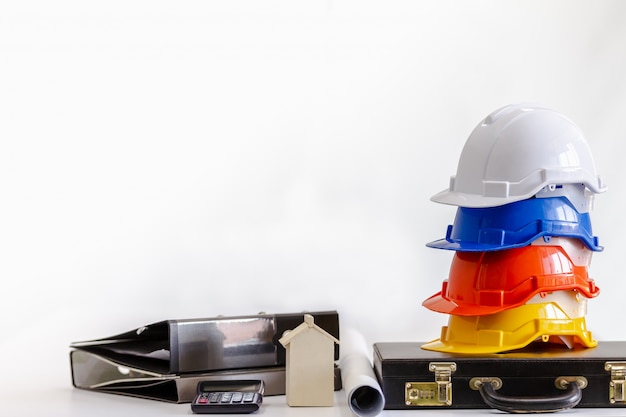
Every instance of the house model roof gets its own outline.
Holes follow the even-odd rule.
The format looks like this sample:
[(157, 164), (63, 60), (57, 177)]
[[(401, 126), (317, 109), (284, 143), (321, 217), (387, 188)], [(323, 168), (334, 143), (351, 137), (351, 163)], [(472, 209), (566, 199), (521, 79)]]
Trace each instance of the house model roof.
[(304, 314), (304, 322), (292, 330), (285, 332), (283, 336), (278, 341), (285, 347), (289, 344), (292, 339), (302, 332), (307, 330), (312, 329), (331, 340), (335, 343), (340, 344), (339, 340), (334, 337), (323, 329), (315, 324), (313, 316), (309, 314)]

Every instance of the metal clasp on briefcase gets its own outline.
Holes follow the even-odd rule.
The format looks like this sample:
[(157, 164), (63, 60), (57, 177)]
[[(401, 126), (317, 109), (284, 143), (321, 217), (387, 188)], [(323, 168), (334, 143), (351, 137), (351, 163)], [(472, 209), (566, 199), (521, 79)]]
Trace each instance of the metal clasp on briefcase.
[(450, 406), (452, 403), (452, 387), (451, 374), (456, 371), (456, 363), (452, 362), (431, 362), (429, 365), (429, 371), (435, 374), (435, 382), (407, 382), (405, 385), (405, 404), (409, 406)]
[(625, 385), (626, 387), (626, 362), (605, 362), (605, 370), (611, 372), (611, 378), (609, 388), (609, 400), (611, 404), (626, 402)]

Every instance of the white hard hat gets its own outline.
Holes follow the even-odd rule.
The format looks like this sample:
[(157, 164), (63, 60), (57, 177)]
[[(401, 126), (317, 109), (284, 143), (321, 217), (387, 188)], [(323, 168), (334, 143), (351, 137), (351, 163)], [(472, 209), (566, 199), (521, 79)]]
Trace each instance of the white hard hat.
[[(490, 114), (473, 130), (462, 151), (455, 176), (450, 177), (450, 188), (431, 197), (431, 201), (464, 207), (493, 207), (533, 197), (554, 196), (562, 186), (570, 184), (583, 184), (588, 194), (605, 192), (606, 188), (597, 174), (590, 149), (580, 129), (570, 120), (554, 110), (527, 104), (504, 106)], [(580, 202), (580, 206), (589, 204), (588, 197), (585, 203)], [(581, 193), (576, 189), (572, 193)]]

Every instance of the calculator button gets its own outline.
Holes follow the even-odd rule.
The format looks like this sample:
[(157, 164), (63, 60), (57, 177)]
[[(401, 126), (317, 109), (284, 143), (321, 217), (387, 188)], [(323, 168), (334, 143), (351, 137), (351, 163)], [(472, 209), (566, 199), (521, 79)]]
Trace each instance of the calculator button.
[(252, 402), (254, 399), (254, 395), (256, 394), (252, 392), (248, 392), (243, 394), (243, 401), (246, 402)]
[(209, 402), (208, 398), (205, 396), (201, 396), (200, 398), (199, 396), (197, 403), (201, 404), (205, 404)]
[(239, 403), (241, 402), (243, 397), (243, 393), (239, 392), (234, 392), (232, 396), (232, 403)]
[(228, 403), (230, 402), (232, 397), (232, 393), (224, 393), (223, 395), (222, 393), (221, 403)]
[(211, 403), (215, 403), (219, 402), (220, 398), (220, 394), (218, 393), (211, 393), (209, 397), (209, 402)]

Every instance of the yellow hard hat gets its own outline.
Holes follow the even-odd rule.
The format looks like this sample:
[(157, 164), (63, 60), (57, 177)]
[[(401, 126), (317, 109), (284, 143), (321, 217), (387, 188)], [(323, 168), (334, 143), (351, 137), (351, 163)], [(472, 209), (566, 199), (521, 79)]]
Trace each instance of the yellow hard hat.
[(558, 339), (568, 345), (579, 344), (585, 347), (597, 347), (597, 341), (592, 338), (592, 334), (587, 330), (585, 316), (572, 318), (555, 302), (528, 304), (489, 315), (479, 316), (464, 316), (450, 315), (448, 325), (442, 327), (441, 338), (422, 345), (423, 349), (443, 352), (477, 354), (496, 353), (519, 349), (525, 347), (532, 342), (538, 340), (546, 342)]

